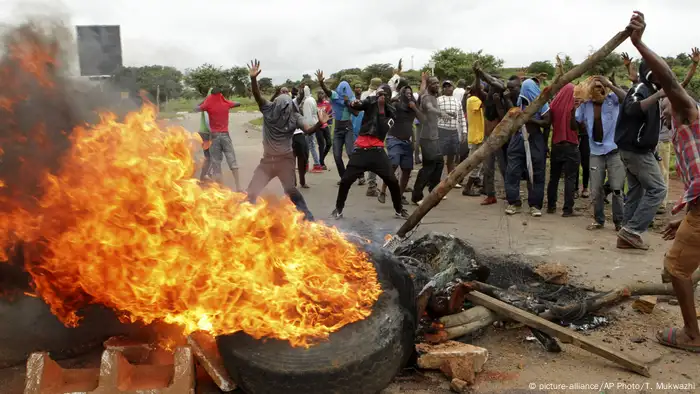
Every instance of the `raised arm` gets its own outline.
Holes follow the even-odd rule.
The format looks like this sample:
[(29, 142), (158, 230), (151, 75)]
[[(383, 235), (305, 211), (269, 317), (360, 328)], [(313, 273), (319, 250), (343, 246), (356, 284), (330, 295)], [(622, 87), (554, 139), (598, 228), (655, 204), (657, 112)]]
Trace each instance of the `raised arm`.
[(482, 68), (478, 68), (475, 70), (477, 77), (478, 78), (483, 79), (486, 83), (495, 88), (501, 91), (505, 90), (506, 88), (504, 84), (498, 79), (492, 76), (481, 69)]
[(696, 47), (691, 50), (691, 57), (692, 63), (685, 78), (681, 83), (681, 86), (685, 88), (689, 84), (693, 77), (696, 71), (698, 63), (700, 62), (700, 50)]
[(323, 71), (319, 69), (319, 70), (316, 71), (316, 77), (322, 90), (323, 90), (329, 100), (332, 98), (332, 91), (326, 86), (324, 82), (325, 80), (324, 78)]
[(267, 104), (268, 102), (261, 94), (257, 80), (257, 76), (261, 73), (260, 62), (255, 58), (248, 66), (249, 70), (249, 74), (251, 81), (251, 87), (252, 93), (256, 102), (260, 108)]
[(638, 75), (636, 70), (635, 70), (632, 62), (632, 58), (625, 52), (624, 51), (621, 55), (623, 60), (624, 65), (628, 73), (628, 78), (631, 82), (636, 83), (640, 82), (639, 81)]
[(672, 105), (676, 118), (684, 122), (690, 122), (696, 119), (698, 115), (697, 109), (697, 105), (677, 80), (675, 75), (666, 62), (649, 48), (645, 44), (642, 40), (643, 33), (646, 27), (644, 16), (641, 12), (635, 11), (628, 26), (631, 31), (630, 39), (655, 76)]
[(481, 71), (477, 63), (475, 63), (473, 67), (473, 70), (475, 74), (474, 87), (473, 91), (476, 96), (483, 102), (487, 100), (487, 93), (483, 91), (481, 84), (480, 77)]
[(322, 128), (323, 124), (327, 123), (330, 118), (329, 114), (322, 109), (318, 109), (317, 112), (318, 118), (318, 122), (310, 124), (306, 123), (303, 117), (299, 116), (297, 121), (297, 125), (305, 134), (310, 135), (315, 133)]
[(608, 88), (613, 92), (614, 92), (618, 99), (618, 102), (621, 103), (623, 102), (627, 94), (627, 92), (623, 89), (617, 86), (611, 82), (608, 78), (602, 76), (598, 78), (603, 85), (604, 86)]
[(422, 96), (427, 88), (427, 84), (428, 76), (427, 72), (422, 72), (421, 75), (421, 83), (419, 89), (419, 96)]

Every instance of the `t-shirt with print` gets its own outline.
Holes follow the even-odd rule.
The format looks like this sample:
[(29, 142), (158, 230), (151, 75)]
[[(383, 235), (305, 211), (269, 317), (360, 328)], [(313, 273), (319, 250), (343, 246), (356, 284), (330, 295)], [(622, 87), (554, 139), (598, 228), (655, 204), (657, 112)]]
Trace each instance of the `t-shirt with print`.
[(467, 99), (467, 111), (468, 133), (468, 144), (482, 144), (485, 136), (484, 111), (482, 105), (482, 101), (476, 96), (472, 96)]
[[(292, 140), (295, 130), (299, 129), (303, 129), (305, 125), (303, 117), (300, 113), (293, 113), (292, 116), (297, 120), (283, 127), (277, 127), (264, 122), (262, 130), (263, 138), (263, 156), (279, 156), (293, 154), (292, 145)], [(273, 103), (268, 102), (259, 109), (264, 113), (271, 110), (275, 107)]]

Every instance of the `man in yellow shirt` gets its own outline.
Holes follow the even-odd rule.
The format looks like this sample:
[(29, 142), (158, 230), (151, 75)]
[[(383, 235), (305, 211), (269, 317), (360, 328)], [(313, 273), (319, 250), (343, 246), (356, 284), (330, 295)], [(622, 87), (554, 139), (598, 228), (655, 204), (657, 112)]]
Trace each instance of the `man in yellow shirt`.
[[(471, 94), (466, 102), (466, 114), (468, 126), (468, 132), (467, 139), (470, 154), (476, 151), (483, 144), (485, 135), (485, 129), (483, 103), (478, 94), (472, 90)], [(462, 194), (468, 196), (480, 196), (479, 192), (474, 190), (473, 186), (480, 183), (482, 167), (480, 163), (477, 167), (472, 170), (468, 177), (467, 183), (464, 186)]]

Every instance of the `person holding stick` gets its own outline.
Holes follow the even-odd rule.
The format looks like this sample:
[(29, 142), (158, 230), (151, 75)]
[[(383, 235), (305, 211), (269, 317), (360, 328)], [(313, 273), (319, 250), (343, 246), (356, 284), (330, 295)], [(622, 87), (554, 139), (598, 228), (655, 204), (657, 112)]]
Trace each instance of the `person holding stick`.
[(646, 24), (642, 13), (635, 10), (628, 27), (631, 31), (631, 39), (658, 84), (666, 96), (665, 116), (672, 118), (672, 140), (676, 154), (677, 168), (684, 183), (684, 193), (673, 209), (673, 214), (685, 209), (686, 213), (682, 219), (671, 222), (664, 231), (664, 238), (674, 242), (665, 257), (664, 266), (665, 272), (669, 275), (675, 293), (678, 299), (684, 323), (684, 328), (666, 328), (656, 333), (657, 340), (663, 345), (694, 352), (700, 352), (700, 330), (694, 304), (694, 291), (691, 276), (700, 264), (700, 112), (698, 105), (683, 88), (666, 62), (648, 47), (642, 39)]

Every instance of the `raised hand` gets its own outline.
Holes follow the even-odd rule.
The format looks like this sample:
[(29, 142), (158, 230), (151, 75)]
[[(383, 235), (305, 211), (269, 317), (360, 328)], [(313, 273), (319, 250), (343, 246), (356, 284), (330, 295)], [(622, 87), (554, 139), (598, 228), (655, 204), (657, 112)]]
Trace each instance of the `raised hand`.
[(627, 67), (631, 64), (632, 60), (628, 53), (624, 52), (620, 54), (622, 55), (621, 56), (623, 61), (624, 66)]
[(252, 60), (248, 66), (250, 78), (256, 78), (261, 72), (260, 64), (259, 60), (255, 59), (253, 60)]
[(421, 81), (423, 82), (427, 82), (427, 81), (429, 77), (429, 73), (427, 72), (422, 72), (421, 75)]
[(398, 75), (400, 75), (402, 71), (402, 59), (400, 59), (398, 63), (398, 66), (396, 70), (394, 70), (394, 73)]
[(691, 49), (691, 59), (693, 62), (694, 63), (700, 63), (700, 50), (696, 47)]
[(634, 45), (638, 45), (642, 41), (642, 37), (646, 27), (646, 25), (643, 12), (635, 11), (627, 27), (630, 32), (630, 39)]
[(324, 77), (323, 72), (322, 70), (318, 69), (315, 74), (316, 77), (318, 82), (321, 83), (324, 81)]
[(674, 240), (678, 229), (679, 228), (682, 221), (682, 219), (677, 219), (668, 223), (664, 230), (662, 232), (662, 236), (664, 240)]

